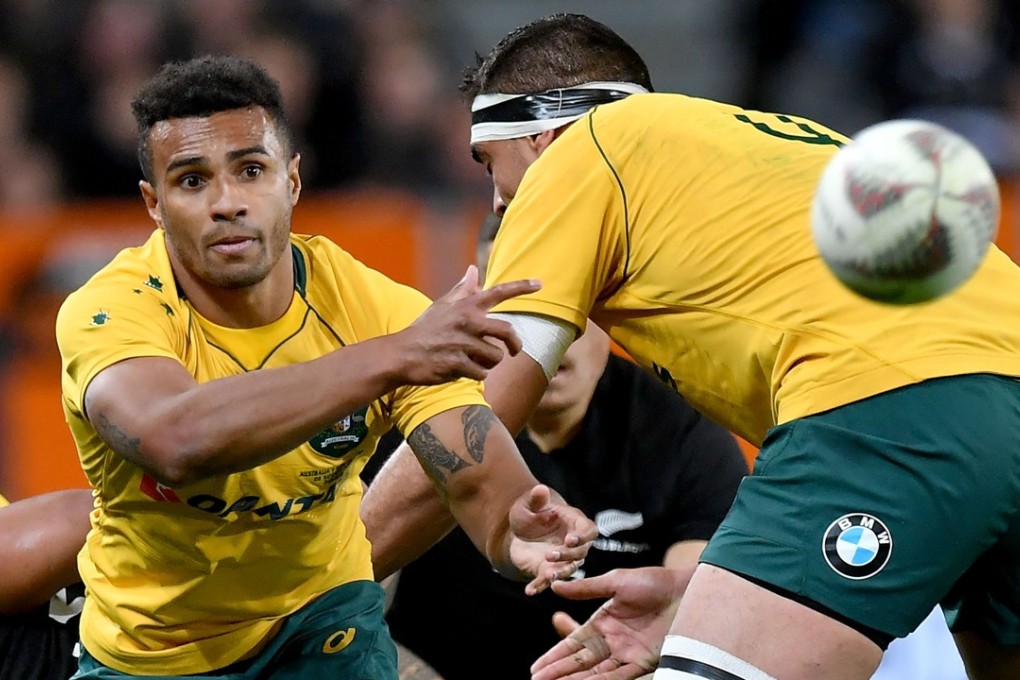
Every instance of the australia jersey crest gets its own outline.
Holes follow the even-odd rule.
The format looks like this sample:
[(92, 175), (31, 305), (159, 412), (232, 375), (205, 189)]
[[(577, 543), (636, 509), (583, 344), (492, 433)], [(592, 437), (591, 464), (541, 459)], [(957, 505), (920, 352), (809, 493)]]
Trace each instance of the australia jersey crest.
[(338, 459), (361, 444), (369, 433), (366, 420), (367, 406), (359, 410), (345, 416), (329, 427), (312, 437), (309, 441), (310, 446), (317, 452)]

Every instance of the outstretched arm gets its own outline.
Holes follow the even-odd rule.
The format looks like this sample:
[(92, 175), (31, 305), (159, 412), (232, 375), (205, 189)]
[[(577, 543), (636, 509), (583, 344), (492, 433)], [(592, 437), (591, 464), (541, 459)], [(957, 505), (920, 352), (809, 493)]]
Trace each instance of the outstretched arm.
[[(404, 442), (394, 452), (380, 470), (367, 490), (360, 510), (372, 545), (372, 558), (377, 580), (385, 578), (417, 558), (442, 538), (457, 524), (422, 467), (438, 466), (438, 472), (443, 473), (443, 460), (449, 466), (474, 464), (470, 457), (462, 461), (440, 457), (419, 462), (408, 443)], [(523, 353), (504, 358), (485, 381), (486, 400), (499, 405), (492, 408), (508, 430), (515, 432), (523, 428), (533, 404), (537, 404), (547, 384), (539, 365)], [(514, 445), (513, 457), (519, 458)]]
[[(501, 300), (538, 289), (534, 281), (518, 281), (478, 293), (468, 282), (476, 277), (472, 267), (461, 283), (427, 309), (413, 325), (402, 331), (344, 347), (312, 361), (280, 368), (266, 369), (200, 383), (176, 360), (160, 357), (143, 357), (124, 360), (101, 371), (90, 383), (84, 396), (86, 415), (101, 437), (120, 454), (170, 486), (181, 486), (197, 479), (249, 469), (286, 453), (346, 414), (403, 385), (434, 385), (462, 377), (482, 379), (505, 353), (487, 339), (503, 341), (511, 354), (521, 347), (510, 325), (486, 317), (487, 309)], [(245, 408), (237, 408), (237, 395), (244, 395)]]
[(77, 566), (77, 555), (84, 543), (89, 529), (89, 514), (93, 506), (92, 491), (75, 489), (54, 492), (22, 500), (0, 509), (0, 615), (9, 615), (29, 610), (44, 603), (61, 588), (80, 581)]
[[(554, 580), (567, 577), (579, 566), (597, 532), (594, 524), (579, 511), (569, 506), (554, 492), (537, 482), (524, 463), (509, 433), (488, 407), (481, 405), (449, 410), (433, 417), (414, 430), (408, 438), (409, 444), (457, 521), (479, 549), (500, 573), (511, 578), (534, 577), (525, 590), (530, 593), (539, 592)], [(375, 542), (374, 529), (369, 528), (369, 538)], [(389, 559), (386, 569), (391, 569), (395, 560)]]

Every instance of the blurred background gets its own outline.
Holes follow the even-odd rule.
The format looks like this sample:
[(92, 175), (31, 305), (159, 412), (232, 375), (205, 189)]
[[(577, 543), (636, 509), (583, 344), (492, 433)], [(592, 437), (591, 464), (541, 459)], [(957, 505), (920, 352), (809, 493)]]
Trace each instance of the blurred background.
[(849, 134), (887, 117), (919, 117), (940, 122), (969, 138), (985, 153), (1000, 178), (1004, 202), (999, 245), (1020, 261), (1020, 1), (1005, 0), (609, 0), (161, 0), (0, 0), (0, 490), (13, 500), (44, 491), (85, 485), (60, 407), (60, 366), (52, 326), (59, 303), (122, 247), (142, 242), (152, 228), (139, 197), (134, 125), (128, 105), (136, 90), (164, 61), (211, 53), (234, 53), (257, 59), (280, 81), (301, 154), (305, 190), (295, 216), (295, 232), (325, 233), (365, 262), (434, 296), (445, 291), (472, 261), (476, 229), (492, 200), (489, 180), (467, 153), (469, 118), (456, 90), (462, 69), (514, 27), (555, 11), (581, 11), (611, 26), (645, 55), (657, 89), (718, 99), (751, 108), (802, 115)]

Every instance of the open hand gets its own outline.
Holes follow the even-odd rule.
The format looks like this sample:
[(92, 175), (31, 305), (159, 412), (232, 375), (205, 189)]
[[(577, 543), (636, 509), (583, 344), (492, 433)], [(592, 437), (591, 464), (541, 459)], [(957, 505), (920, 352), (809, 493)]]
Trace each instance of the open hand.
[(535, 576), (526, 586), (524, 591), (530, 595), (543, 591), (555, 580), (567, 578), (580, 567), (597, 533), (596, 525), (580, 511), (566, 504), (560, 496), (544, 485), (537, 485), (512, 504), (509, 517), (511, 534), (510, 559), (517, 571)]
[(661, 567), (647, 567), (634, 569), (616, 569), (605, 574), (576, 581), (554, 583), (552, 587), (557, 594), (570, 599), (610, 598), (582, 626), (560, 612), (554, 619), (554, 626), (565, 638), (535, 662), (531, 668), (532, 680), (631, 680), (651, 673), (657, 665), (662, 644), (674, 617), (680, 598), (693, 572), (672, 570)]

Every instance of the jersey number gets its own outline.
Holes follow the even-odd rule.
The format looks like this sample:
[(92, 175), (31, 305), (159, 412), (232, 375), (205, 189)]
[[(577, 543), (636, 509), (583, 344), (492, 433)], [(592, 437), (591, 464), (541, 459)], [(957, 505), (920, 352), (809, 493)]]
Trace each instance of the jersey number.
[(795, 121), (785, 115), (776, 115), (775, 118), (780, 122), (794, 125), (805, 134), (790, 134), (773, 128), (764, 123), (753, 121), (747, 116), (743, 114), (735, 114), (735, 118), (741, 122), (749, 124), (758, 130), (775, 137), (786, 140), (797, 141), (810, 144), (829, 145), (840, 147), (845, 146), (843, 142), (813, 128), (808, 124)]

